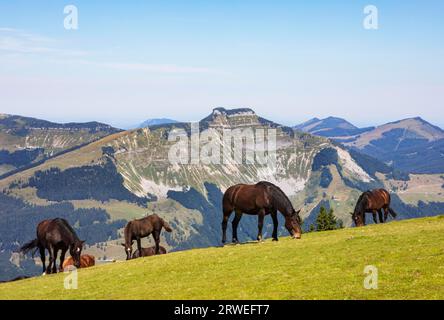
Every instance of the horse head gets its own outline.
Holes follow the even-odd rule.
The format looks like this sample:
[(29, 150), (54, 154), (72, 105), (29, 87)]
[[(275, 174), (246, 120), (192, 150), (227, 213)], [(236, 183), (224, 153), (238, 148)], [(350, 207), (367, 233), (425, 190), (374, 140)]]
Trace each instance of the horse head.
[(77, 240), (72, 243), (69, 250), (70, 250), (70, 254), (73, 259), (74, 265), (76, 268), (80, 268), (81, 262), (81, 254), (85, 241)]
[(125, 252), (127, 256), (126, 260), (130, 260), (132, 257), (132, 249), (133, 241), (129, 242), (131, 243), (121, 243), (121, 245), (125, 248)]
[(350, 212), (350, 214), (352, 217), (352, 219), (356, 227), (360, 227), (364, 226), (363, 218), (361, 214), (356, 212)]
[(293, 238), (296, 239), (300, 239), (301, 237), (302, 231), (301, 224), (302, 226), (302, 221), (299, 215), (299, 214), (301, 210), (295, 211), (294, 208), (290, 214), (285, 216), (285, 226), (288, 231)]

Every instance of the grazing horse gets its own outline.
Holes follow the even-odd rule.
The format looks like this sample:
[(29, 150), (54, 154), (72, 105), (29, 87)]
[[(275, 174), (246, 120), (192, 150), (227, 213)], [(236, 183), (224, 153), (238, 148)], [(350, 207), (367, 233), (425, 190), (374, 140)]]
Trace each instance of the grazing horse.
[(285, 218), (285, 227), (293, 238), (300, 239), (302, 233), (301, 224), (300, 211), (295, 211), (291, 202), (282, 190), (278, 187), (271, 183), (262, 181), (254, 185), (239, 184), (228, 188), (223, 197), (223, 210), (222, 233), (223, 233), (222, 242), (226, 243), (226, 232), (228, 219), (234, 210), (235, 212), (235, 217), (232, 222), (233, 243), (238, 243), (237, 228), (243, 213), (250, 215), (258, 215), (258, 233), (257, 240), (262, 241), (262, 232), (264, 217), (270, 213), (274, 224), (272, 237), (274, 241), (278, 241), (278, 236), (277, 232), (278, 226), (278, 221), (277, 212), (279, 211)]
[[(81, 255), (80, 260), (80, 264), (79, 268), (85, 268), (90, 267), (95, 265), (95, 258), (94, 256), (85, 254), (86, 255)], [(63, 263), (63, 269), (64, 271), (66, 267), (74, 265), (74, 260), (72, 257), (68, 257)]]
[[(388, 191), (384, 189), (376, 189), (364, 192), (359, 198), (356, 205), (353, 213), (351, 213), (354, 222), (356, 226), (360, 227), (366, 225), (365, 218), (365, 213), (369, 212), (373, 213), (373, 218), (375, 223), (377, 224), (376, 213), (380, 213), (379, 214), (380, 223), (386, 222), (389, 213), (395, 219), (397, 215), (394, 211), (390, 206), (391, 199), (390, 195)], [(384, 217), (382, 217), (382, 208), (384, 211)]]
[[(152, 256), (156, 254), (155, 251), (155, 246), (147, 248), (142, 248), (142, 257)], [(167, 251), (163, 246), (159, 246), (159, 254), (166, 254), (167, 252)], [(133, 259), (140, 257), (139, 251), (138, 249), (133, 253), (132, 258)]]
[[(56, 261), (59, 249), (61, 252), (59, 268), (61, 272), (66, 252), (69, 251), (74, 260), (74, 264), (77, 268), (80, 267), (80, 257), (84, 242), (79, 239), (73, 229), (65, 219), (59, 218), (49, 220), (45, 220), (39, 223), (37, 227), (37, 238), (27, 243), (21, 247), (21, 251), (25, 254), (34, 248), (38, 248), (43, 266), (43, 274), (57, 273)], [(47, 249), (49, 253), (49, 263), (47, 269), (45, 266), (45, 249)]]
[(125, 243), (121, 244), (125, 247), (125, 251), (127, 255), (127, 260), (130, 260), (132, 256), (132, 247), (134, 240), (136, 240), (139, 253), (139, 256), (142, 256), (141, 238), (147, 237), (152, 233), (155, 243), (155, 254), (159, 254), (160, 248), (160, 236), (162, 227), (168, 232), (172, 232), (172, 230), (168, 223), (158, 216), (158, 215), (154, 214), (146, 217), (128, 222), (124, 230)]

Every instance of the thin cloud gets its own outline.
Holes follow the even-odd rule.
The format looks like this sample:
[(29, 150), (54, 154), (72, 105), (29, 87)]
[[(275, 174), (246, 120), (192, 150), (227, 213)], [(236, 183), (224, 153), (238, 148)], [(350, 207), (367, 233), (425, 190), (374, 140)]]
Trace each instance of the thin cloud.
[(48, 37), (36, 34), (28, 33), (18, 29), (4, 27), (0, 27), (0, 53), (15, 54), (54, 54), (66, 56), (83, 56), (88, 53), (84, 51), (70, 50), (61, 49), (56, 47), (56, 40)]
[(203, 67), (185, 66), (181, 66), (174, 64), (157, 64), (125, 62), (101, 61), (94, 59), (95, 54), (91, 52), (75, 50), (69, 50), (58, 48), (57, 43), (55, 39), (36, 34), (29, 33), (18, 29), (4, 27), (0, 27), (0, 54), (5, 54), (18, 56), (25, 55), (32, 55), (40, 57), (50, 58), (54, 62), (89, 65), (95, 67), (111, 69), (123, 71), (171, 74), (222, 74), (222, 72), (208, 68)]
[(180, 66), (168, 64), (155, 64), (133, 63), (102, 63), (98, 65), (105, 67), (119, 70), (130, 71), (142, 71), (147, 72), (170, 73), (176, 74), (187, 73), (212, 73), (216, 71), (207, 68)]

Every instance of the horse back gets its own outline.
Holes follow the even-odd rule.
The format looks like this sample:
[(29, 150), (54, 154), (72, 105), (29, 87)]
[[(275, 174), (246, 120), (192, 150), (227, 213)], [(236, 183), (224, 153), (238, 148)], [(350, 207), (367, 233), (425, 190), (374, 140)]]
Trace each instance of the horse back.
[(386, 207), (390, 205), (390, 195), (387, 190), (383, 189), (374, 189), (376, 190), (369, 191), (365, 193), (367, 202), (368, 209), (373, 209), (378, 210), (382, 208)]
[(223, 204), (224, 208), (238, 209), (247, 214), (251, 212), (256, 214), (258, 208), (267, 208), (270, 204), (270, 200), (267, 191), (267, 186), (258, 184), (255, 185), (239, 184), (229, 188), (225, 193), (223, 199)]
[[(80, 267), (80, 268), (84, 268), (94, 266), (95, 264), (95, 260), (94, 256), (86, 254), (81, 256)], [(74, 265), (74, 262), (72, 257), (71, 256), (64, 260), (63, 265), (63, 269), (67, 268), (66, 267)]]

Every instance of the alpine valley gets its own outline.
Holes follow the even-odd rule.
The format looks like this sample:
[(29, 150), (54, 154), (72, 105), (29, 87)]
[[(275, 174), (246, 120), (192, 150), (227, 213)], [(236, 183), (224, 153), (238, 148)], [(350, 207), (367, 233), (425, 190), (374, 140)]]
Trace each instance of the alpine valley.
[[(191, 124), (170, 121), (150, 124), (141, 128), (125, 131), (95, 122), (80, 124), (56, 124), (46, 121), (16, 116), (0, 115), (0, 280), (10, 279), (16, 276), (38, 274), (40, 270), (39, 261), (17, 254), (18, 248), (34, 234), (37, 222), (52, 217), (64, 217), (74, 226), (80, 238), (86, 240), (86, 252), (94, 255), (101, 260), (124, 258), (125, 253), (121, 246), (122, 230), (128, 220), (156, 213), (168, 221), (174, 231), (162, 234), (161, 243), (169, 250), (181, 250), (198, 247), (219, 246), (221, 239), (221, 204), (223, 192), (230, 186), (237, 183), (255, 183), (261, 180), (267, 180), (281, 187), (287, 194), (296, 208), (301, 208), (305, 231), (314, 222), (321, 207), (332, 208), (336, 216), (347, 227), (352, 225), (350, 213), (361, 191), (383, 186), (392, 193), (392, 204), (400, 219), (430, 216), (444, 213), (444, 131), (418, 118), (409, 119), (381, 126), (361, 129), (340, 118), (316, 119), (291, 128), (264, 119), (248, 108), (232, 109), (217, 108), (199, 123), (200, 132), (212, 127), (219, 135), (218, 144), (223, 144), (222, 134), (224, 129), (276, 129), (277, 135), (276, 168), (273, 172), (258, 164), (204, 164), (178, 164), (169, 162), (169, 152), (176, 141), (167, 138), (172, 129), (181, 129), (191, 133)], [(244, 215), (239, 228), (240, 242), (256, 239), (257, 218)], [(271, 217), (265, 219), (264, 236), (271, 237)], [(280, 219), (280, 234), (287, 234)]]

